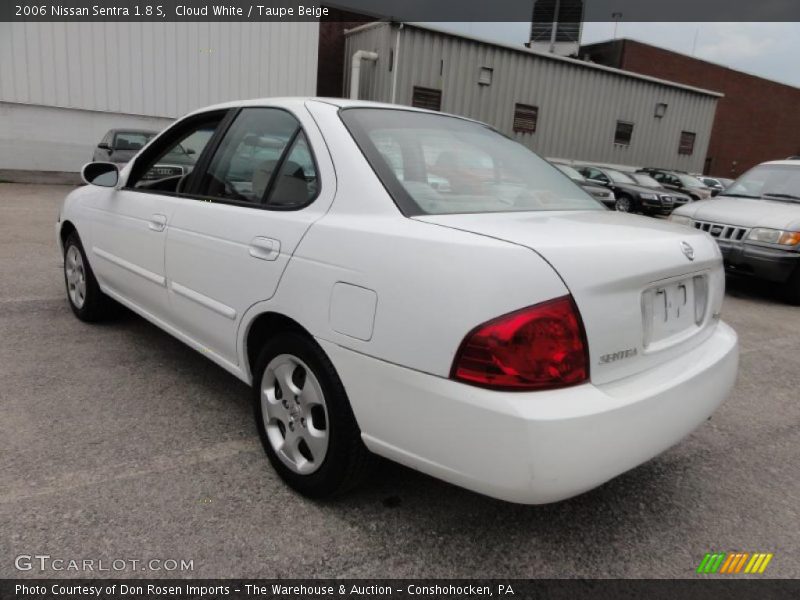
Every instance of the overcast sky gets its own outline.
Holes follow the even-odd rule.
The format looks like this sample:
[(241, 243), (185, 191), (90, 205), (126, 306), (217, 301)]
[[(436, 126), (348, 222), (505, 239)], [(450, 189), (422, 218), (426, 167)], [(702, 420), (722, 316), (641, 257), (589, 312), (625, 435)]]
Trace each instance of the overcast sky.
[[(673, 50), (781, 82), (800, 87), (800, 23), (647, 23), (621, 22), (617, 25), (616, 38), (626, 37)], [(523, 44), (528, 38), (530, 25), (526, 23), (443, 23), (436, 26), (472, 35), (513, 44)], [(582, 43), (586, 44), (615, 38), (615, 23), (584, 23)]]

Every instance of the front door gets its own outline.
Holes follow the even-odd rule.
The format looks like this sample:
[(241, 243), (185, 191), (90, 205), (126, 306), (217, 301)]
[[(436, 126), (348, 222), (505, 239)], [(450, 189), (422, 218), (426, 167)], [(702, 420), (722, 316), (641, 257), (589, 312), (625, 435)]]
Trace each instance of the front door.
[(279, 108), (251, 107), (240, 110), (188, 191), (189, 197), (177, 205), (171, 217), (166, 244), (166, 265), (171, 318), (175, 325), (208, 352), (231, 365), (239, 365), (236, 340), (243, 314), (255, 303), (272, 297), (291, 256), (309, 226), (325, 212), (317, 198), (321, 191), (318, 164), (310, 145), (308, 128), (316, 128), (308, 116), (302, 124), (297, 115)]
[(184, 166), (182, 173), (164, 178), (156, 165), (161, 158), (173, 151), (176, 145), (194, 144), (198, 157), (213, 134), (221, 119), (221, 114), (199, 122), (179, 123), (164, 134), (161, 139), (136, 160), (126, 182), (120, 189), (110, 189), (106, 195), (98, 195), (89, 208), (96, 213), (92, 221), (91, 248), (87, 248), (94, 271), (102, 286), (114, 296), (154, 319), (163, 321), (168, 315), (167, 281), (165, 267), (165, 245), (168, 227), (176, 206), (182, 200), (173, 193), (183, 175), (191, 172), (191, 165)]

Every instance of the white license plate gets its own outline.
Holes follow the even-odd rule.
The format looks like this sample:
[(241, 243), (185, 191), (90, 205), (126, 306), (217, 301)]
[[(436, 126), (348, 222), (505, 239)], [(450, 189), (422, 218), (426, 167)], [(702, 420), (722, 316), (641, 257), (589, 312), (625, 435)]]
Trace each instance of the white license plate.
[(655, 343), (662, 342), (696, 328), (695, 279), (692, 277), (651, 287), (643, 293), (644, 343), (645, 348)]

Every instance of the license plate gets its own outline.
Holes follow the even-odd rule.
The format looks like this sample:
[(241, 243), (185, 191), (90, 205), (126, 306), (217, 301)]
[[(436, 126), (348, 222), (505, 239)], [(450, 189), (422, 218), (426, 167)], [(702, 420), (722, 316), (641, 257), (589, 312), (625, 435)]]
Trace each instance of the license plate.
[(642, 299), (644, 326), (644, 345), (646, 349), (651, 345), (667, 341), (688, 331), (696, 328), (695, 279), (691, 277), (684, 279), (654, 286), (644, 292)]

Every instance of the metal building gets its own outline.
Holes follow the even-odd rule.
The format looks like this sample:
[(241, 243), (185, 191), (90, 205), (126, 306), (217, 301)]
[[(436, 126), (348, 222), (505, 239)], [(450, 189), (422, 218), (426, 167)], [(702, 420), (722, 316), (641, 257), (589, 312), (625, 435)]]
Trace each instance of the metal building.
[(316, 86), (319, 24), (315, 22), (188, 22), (184, 23), (90, 22), (0, 22), (0, 178), (14, 178), (31, 171), (76, 172), (91, 158), (93, 149), (108, 129), (129, 127), (159, 130), (192, 109), (227, 100), (269, 96), (314, 95)]
[(346, 89), (351, 89), (353, 75), (358, 73), (357, 89), (350, 93), (364, 99), (433, 108), (486, 121), (542, 155), (553, 158), (590, 161), (613, 165), (654, 166), (700, 172), (705, 158), (719, 93), (577, 60), (441, 31), (426, 25), (379, 22), (363, 25), (346, 32)]

